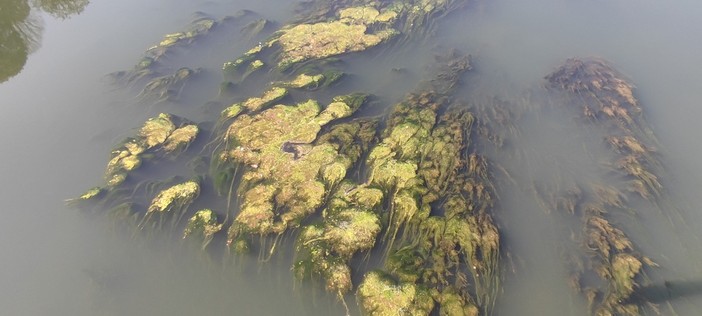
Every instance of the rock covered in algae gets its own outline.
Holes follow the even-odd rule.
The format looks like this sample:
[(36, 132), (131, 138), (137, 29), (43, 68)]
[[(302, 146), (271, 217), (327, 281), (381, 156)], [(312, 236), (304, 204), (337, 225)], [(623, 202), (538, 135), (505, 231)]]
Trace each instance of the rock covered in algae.
[(367, 273), (358, 289), (357, 296), (362, 309), (367, 314), (376, 316), (405, 315), (428, 315), (434, 307), (434, 301), (427, 290), (419, 288), (411, 283), (395, 282), (391, 277), (381, 272), (374, 271)]
[(302, 230), (295, 250), (304, 258), (295, 262), (293, 269), (297, 277), (301, 279), (315, 275), (321, 275), (325, 281), (327, 291), (337, 294), (341, 298), (352, 289), (351, 269), (340, 257), (330, 256), (330, 250), (324, 236), (325, 230), (318, 225), (311, 225), (306, 227)]
[(160, 192), (151, 202), (146, 213), (162, 213), (181, 208), (193, 202), (198, 196), (200, 192), (200, 187), (198, 183), (194, 181), (189, 181), (175, 185)]
[[(331, 124), (334, 120), (350, 117), (366, 99), (363, 95), (337, 96), (325, 107), (312, 100), (295, 104), (276, 104), (279, 93), (248, 99), (225, 110), (222, 115), (229, 124), (221, 138), (226, 142), (216, 154), (217, 167), (224, 166), (230, 174), (223, 178), (231, 180), (241, 176), (242, 181), (238, 188), (240, 211), (229, 230), (228, 243), (231, 248), (240, 253), (248, 249), (247, 238), (253, 235), (279, 233), (298, 226), (313, 213), (321, 211), (321, 221), (302, 227), (298, 247), (307, 253), (296, 271), (303, 274), (321, 274), (329, 291), (341, 294), (352, 291), (352, 270), (347, 263), (355, 254), (371, 250), (384, 230), (393, 240), (398, 230), (413, 220), (420, 222), (430, 217), (432, 203), (444, 197), (451, 178), (462, 166), (455, 159), (454, 149), (464, 149), (463, 139), (458, 138), (459, 146), (451, 142), (449, 133), (438, 133), (437, 114), (447, 104), (443, 94), (455, 85), (458, 74), (468, 67), (436, 77), (448, 85), (437, 93), (414, 93), (404, 107), (394, 112), (378, 146), (372, 146), (376, 139), (377, 122), (369, 123), (360, 120)], [(256, 69), (274, 64), (262, 51), (274, 46), (280, 50), (276, 62), (282, 67), (374, 47), (396, 34), (395, 26), (411, 15), (414, 22), (427, 18), (451, 1), (422, 0), (391, 4), (375, 2), (344, 8), (349, 2), (334, 6), (331, 14), (322, 19), (284, 28), (269, 41), (252, 49), (240, 59), (224, 66), (229, 70)], [(444, 313), (466, 309), (470, 301), (462, 288), (454, 294), (441, 285), (420, 279), (396, 281), (393, 273), (371, 272), (359, 287), (358, 296), (365, 309), (379, 315), (402, 313), (429, 314), (438, 302)], [(481, 237), (481, 226), (466, 228), (470, 215), (443, 223), (452, 232), (430, 246), (449, 253), (450, 243), (466, 248)], [(164, 213), (190, 203), (174, 193), (176, 185), (159, 193), (147, 213)], [(298, 83), (295, 78), (289, 88), (310, 90), (324, 85), (330, 80), (326, 73), (298, 72), (308, 77)], [(370, 179), (359, 184), (349, 181), (349, 170), (372, 149), (371, 157), (364, 162), (373, 169)], [(418, 269), (432, 269), (434, 275), (450, 273), (446, 267), (427, 260), (428, 253), (415, 256), (416, 249), (412, 256), (424, 260)], [(153, 136), (155, 146), (147, 148), (136, 142), (131, 147), (139, 153), (164, 147), (174, 128), (166, 138)], [(427, 286), (442, 286), (441, 296), (429, 290)], [(406, 226), (410, 232), (418, 232), (418, 223)], [(190, 221), (202, 224), (206, 221), (196, 215)], [(395, 250), (390, 244), (388, 252)]]

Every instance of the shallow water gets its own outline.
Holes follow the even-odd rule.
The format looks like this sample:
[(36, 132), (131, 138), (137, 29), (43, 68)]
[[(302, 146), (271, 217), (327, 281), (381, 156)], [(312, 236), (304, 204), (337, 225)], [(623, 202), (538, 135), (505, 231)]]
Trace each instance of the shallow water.
[[(2, 260), (0, 305), (8, 315), (118, 315), (267, 314), (316, 315), (344, 314), (343, 306), (317, 288), (293, 283), (289, 253), (260, 266), (253, 257), (233, 269), (188, 253), (181, 245), (168, 242), (137, 243), (114, 232), (104, 220), (85, 217), (63, 206), (63, 200), (99, 183), (111, 147), (155, 113), (166, 111), (198, 121), (213, 119), (211, 113), (199, 106), (217, 97), (220, 64), (241, 54), (257, 41), (237, 35), (217, 34), (201, 46), (173, 57), (174, 66), (204, 67), (203, 74), (181, 102), (142, 107), (134, 100), (135, 92), (115, 88), (105, 75), (132, 67), (146, 50), (165, 34), (183, 29), (198, 10), (219, 17), (247, 8), (281, 24), (290, 18), (292, 5), (280, 5), (278, 1), (131, 1), (93, 1), (81, 14), (62, 21), (37, 10), (31, 14), (44, 23), (40, 47), (31, 55), (21, 73), (0, 85), (0, 102), (3, 106), (0, 131), (3, 219), (0, 223)], [(702, 280), (702, 252), (700, 247), (702, 167), (702, 145), (697, 127), (702, 110), (699, 106), (702, 62), (698, 57), (702, 43), (695, 38), (702, 30), (697, 18), (702, 12), (702, 5), (692, 1), (661, 2), (653, 1), (494, 0), (477, 2), (468, 9), (439, 21), (437, 36), (399, 52), (375, 51), (348, 58), (354, 75), (343, 89), (368, 91), (380, 96), (380, 106), (393, 103), (416, 85), (433, 54), (453, 47), (473, 55), (475, 71), (467, 77), (460, 96), (472, 103), (496, 96), (509, 102), (519, 111), (526, 104), (533, 109), (520, 120), (519, 135), (510, 138), (513, 144), (491, 156), (513, 176), (515, 182), (499, 181), (500, 208), (496, 211), (507, 252), (504, 291), (497, 303), (496, 315), (583, 315), (584, 302), (568, 288), (563, 254), (573, 247), (564, 241), (577, 226), (577, 219), (544, 211), (528, 187), (533, 183), (551, 184), (557, 178), (598, 178), (599, 158), (605, 155), (598, 145), (599, 136), (579, 127), (572, 115), (533, 102), (542, 91), (543, 77), (570, 56), (600, 56), (610, 61), (637, 86), (636, 95), (661, 144), (659, 149), (668, 172), (665, 182), (686, 225), (674, 225), (649, 204), (632, 202), (639, 212), (616, 219), (645, 253), (662, 266), (649, 272), (653, 284)], [(696, 315), (702, 294), (694, 290), (671, 301), (678, 315)], [(406, 69), (400, 77), (391, 68)], [(382, 113), (383, 109), (369, 109), (369, 114)]]

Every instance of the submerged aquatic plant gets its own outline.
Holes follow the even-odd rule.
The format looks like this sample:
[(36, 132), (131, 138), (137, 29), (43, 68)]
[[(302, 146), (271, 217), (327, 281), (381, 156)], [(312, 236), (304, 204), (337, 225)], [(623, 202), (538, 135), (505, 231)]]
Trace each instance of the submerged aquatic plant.
[(198, 182), (194, 181), (188, 181), (170, 187), (158, 193), (152, 200), (139, 226), (143, 228), (147, 224), (149, 224), (154, 216), (158, 218), (159, 222), (157, 227), (161, 226), (163, 218), (170, 215), (172, 226), (176, 226), (187, 210), (187, 207), (200, 195), (200, 186)]
[(189, 81), (201, 71), (197, 69), (195, 70), (188, 68), (179, 68), (174, 74), (157, 77), (149, 81), (142, 90), (138, 96), (143, 100), (154, 101), (155, 103), (175, 100), (179, 97), (187, 82)]
[(200, 238), (202, 243), (201, 248), (204, 250), (211, 241), (216, 233), (222, 230), (223, 224), (218, 223), (217, 215), (211, 209), (203, 209), (198, 211), (189, 219), (183, 234), (183, 238)]
[(637, 287), (637, 281), (643, 278), (644, 268), (657, 266), (653, 261), (642, 255), (624, 231), (613, 224), (608, 213), (620, 210), (629, 210), (628, 195), (625, 191), (634, 193), (647, 200), (659, 201), (663, 194), (663, 187), (658, 177), (662, 171), (661, 164), (656, 158), (654, 146), (656, 140), (643, 117), (641, 108), (633, 93), (633, 85), (628, 82), (604, 60), (595, 58), (583, 59), (572, 58), (546, 77), (550, 88), (565, 92), (564, 104), (580, 107), (583, 117), (591, 124), (606, 131), (605, 143), (613, 150), (614, 158), (611, 163), (625, 179), (627, 186), (593, 184), (577, 188), (576, 194), (569, 194), (561, 199), (566, 203), (554, 204), (553, 209), (566, 209), (571, 213), (581, 217), (583, 222), (583, 230), (580, 238), (589, 256), (586, 264), (576, 263), (577, 266), (589, 267), (590, 271), (576, 271), (576, 280), (584, 273), (593, 272), (605, 285), (581, 289), (580, 281), (573, 284), (578, 291), (584, 291), (594, 315), (640, 315), (641, 311), (639, 304), (633, 304), (631, 298)]
[[(250, 96), (236, 88), (236, 99), (226, 101), (211, 135), (212, 147), (205, 145), (201, 152), (212, 151), (209, 171), (199, 171), (196, 181), (142, 182), (131, 190), (144, 189), (152, 202), (141, 214), (131, 201), (139, 197), (128, 196), (127, 177), (152, 156), (175, 156), (189, 147), (199, 135), (199, 127), (165, 113), (148, 120), (135, 136), (116, 147), (106, 170), (107, 188), (94, 188), (75, 200), (114, 199), (113, 216), (132, 220), (141, 217), (140, 228), (157, 228), (168, 219), (174, 228), (187, 213), (188, 219), (181, 237), (201, 241), (204, 250), (216, 236), (226, 237), (227, 249), (239, 255), (258, 248), (261, 259), (274, 254), (281, 235), (296, 234), (294, 272), (298, 277), (321, 277), (326, 289), (343, 301), (354, 290), (362, 312), (371, 315), (413, 314), (470, 315), (491, 314), (500, 286), (501, 236), (493, 217), (498, 202), (490, 163), (476, 140), (485, 136), (487, 123), (479, 121), (472, 109), (457, 108), (453, 93), (464, 73), (470, 69), (469, 58), (454, 53), (438, 59), (432, 77), (398, 103), (383, 118), (358, 118), (370, 96), (360, 93), (340, 95), (330, 90), (320, 92), (343, 77), (341, 67), (325, 60), (365, 50), (430, 29), (432, 20), (465, 1), (439, 0), (384, 1), (317, 2), (316, 11), (284, 27), (235, 60), (222, 65), (227, 86), (246, 87), (248, 77), (268, 76), (267, 85)], [(640, 118), (641, 110), (633, 94), (633, 87), (601, 60), (572, 60), (546, 78), (552, 88), (576, 96), (585, 117), (594, 123), (605, 123), (613, 132), (605, 140), (619, 159), (611, 163), (630, 181), (629, 189), (648, 199), (662, 194), (653, 138)], [(640, 307), (630, 301), (645, 268), (655, 264), (639, 252), (622, 228), (618, 228), (606, 212), (627, 208), (628, 195), (618, 186), (601, 184), (579, 187), (558, 198), (549, 206), (582, 217), (581, 240), (588, 256), (588, 272), (600, 277), (601, 285), (582, 289), (591, 301), (593, 315), (636, 315)], [(193, 72), (185, 67), (172, 76), (157, 76), (153, 64), (174, 47), (189, 45), (220, 23), (205, 19), (196, 23), (193, 30), (167, 36), (148, 52), (129, 79), (152, 78), (142, 94), (160, 99), (175, 96)], [(205, 208), (191, 214), (188, 208), (209, 184), (200, 180), (212, 181), (216, 193), (227, 200), (222, 215)], [(269, 24), (263, 19), (247, 26), (245, 30), (258, 33)], [(373, 271), (350, 264), (373, 256)], [(510, 120), (501, 107), (491, 109), (493, 117)], [(502, 144), (502, 139), (490, 140)]]
[(139, 131), (137, 135), (124, 141), (122, 145), (112, 151), (112, 157), (107, 166), (105, 176), (108, 187), (115, 187), (123, 183), (127, 178), (128, 174), (139, 167), (144, 159), (148, 158), (150, 153), (160, 153), (163, 155), (174, 155), (183, 150), (196, 138), (199, 131), (197, 125), (190, 124), (184, 119), (165, 113), (162, 113), (157, 116), (147, 120)]
[(623, 76), (602, 59), (590, 58), (583, 59), (573, 58), (567, 60), (564, 64), (545, 78), (552, 88), (566, 91), (573, 95), (570, 102), (581, 107), (583, 115), (587, 118), (603, 124), (612, 131), (606, 140), (615, 152), (620, 155), (620, 159), (612, 164), (624, 175), (629, 178), (629, 190), (649, 200), (660, 197), (663, 188), (659, 180), (661, 164), (655, 156), (654, 146), (656, 141), (651, 130), (643, 118), (642, 111), (638, 101), (634, 96), (633, 91), (634, 86), (625, 80)]
[[(225, 138), (231, 149), (222, 153), (220, 157), (224, 162), (230, 161), (248, 166), (247, 170), (243, 173), (241, 186), (243, 197), (241, 209), (230, 232), (231, 237), (240, 233), (265, 235), (272, 233), (281, 233), (289, 226), (298, 226), (300, 221), (314, 212), (322, 203), (334, 179), (330, 172), (340, 173), (337, 177), (344, 178), (345, 172), (354, 162), (341, 151), (341, 145), (333, 142), (315, 143), (315, 139), (323, 126), (336, 119), (351, 116), (365, 100), (365, 95), (348, 95), (336, 97), (323, 111), (315, 100), (311, 100), (295, 105), (277, 105), (258, 114), (245, 114), (238, 117), (228, 128)], [(356, 133), (361, 132), (361, 126), (357, 126)]]
[(224, 64), (225, 72), (241, 69), (258, 59), (262, 53), (269, 50), (275, 51), (277, 56), (275, 61), (278, 69), (285, 70), (294, 65), (309, 61), (313, 61), (350, 53), (364, 51), (382, 44), (399, 35), (408, 35), (413, 32), (418, 32), (430, 18), (452, 10), (465, 1), (453, 0), (415, 0), (417, 1), (377, 2), (355, 1), (345, 2), (337, 5), (318, 3), (318, 11), (309, 13), (307, 17), (284, 27), (275, 33), (266, 41), (253, 48), (238, 59)]

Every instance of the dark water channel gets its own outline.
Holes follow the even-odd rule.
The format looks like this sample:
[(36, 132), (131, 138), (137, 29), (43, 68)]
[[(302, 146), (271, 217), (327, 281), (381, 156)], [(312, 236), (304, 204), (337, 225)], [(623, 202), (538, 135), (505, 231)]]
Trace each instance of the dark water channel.
[[(64, 206), (64, 200), (100, 183), (110, 149), (156, 113), (169, 112), (199, 122), (214, 121), (221, 109), (211, 103), (220, 88), (222, 63), (239, 56), (263, 38), (247, 38), (234, 26), (217, 32), (191, 49), (178, 52), (168, 60), (175, 67), (203, 68), (200, 74), (178, 101), (143, 105), (135, 97), (138, 92), (112, 84), (108, 74), (133, 67), (145, 51), (167, 34), (183, 29), (198, 11), (219, 18), (246, 8), (281, 26), (292, 17), (293, 4), (279, 1), (94, 0), (69, 6), (46, 1), (28, 5), (25, 19), (5, 14), (12, 8), (24, 9), (25, 2), (0, 0), (1, 49), (19, 41), (26, 55), (0, 61), (0, 101), (2, 107), (0, 119), (0, 211), (0, 315), (344, 315), (345, 309), (318, 284), (295, 282), (290, 267), (292, 251), (283, 251), (264, 264), (255, 257), (241, 257), (235, 266), (201, 254), (173, 241), (137, 242), (121, 234), (107, 218), (86, 216)], [(381, 113), (415, 86), (435, 53), (454, 48), (473, 56), (474, 70), (466, 77), (457, 95), (470, 104), (504, 101), (519, 117), (514, 133), (505, 133), (506, 146), (487, 153), (505, 172), (496, 172), (499, 204), (496, 214), (505, 247), (503, 293), (498, 297), (494, 315), (587, 315), (586, 302), (568, 288), (566, 256), (574, 248), (567, 241), (579, 225), (577, 218), (547, 212), (533, 194), (533, 184), (546, 186), (564, 179), (587, 181), (604, 177), (602, 135), (580, 127), (571, 112), (556, 109), (546, 101), (543, 77), (569, 57), (596, 56), (608, 59), (638, 87), (635, 92), (660, 143), (659, 151), (668, 174), (664, 180), (677, 214), (674, 220), (649, 203), (631, 201), (636, 213), (614, 216), (643, 252), (662, 267), (651, 270), (646, 294), (662, 306), (672, 306), (678, 315), (698, 315), (702, 307), (702, 213), (699, 208), (702, 203), (702, 144), (698, 122), (702, 115), (702, 78), (701, 3), (687, 0), (672, 1), (478, 0), (466, 9), (437, 21), (437, 34), (398, 51), (378, 51), (346, 58), (351, 75), (339, 89), (343, 91), (367, 91), (377, 96), (377, 108), (363, 109), (368, 116)], [(190, 172), (173, 166), (147, 172), (188, 176)]]

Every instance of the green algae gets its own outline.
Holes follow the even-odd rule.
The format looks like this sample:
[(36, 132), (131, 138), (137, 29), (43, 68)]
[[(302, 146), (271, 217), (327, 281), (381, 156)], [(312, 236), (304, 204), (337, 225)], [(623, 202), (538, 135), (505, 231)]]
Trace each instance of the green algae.
[(217, 23), (214, 19), (208, 18), (200, 18), (191, 23), (186, 31), (169, 34), (165, 35), (162, 41), (147, 50), (147, 55), (149, 51), (154, 52), (157, 50), (165, 49), (179, 45), (187, 45), (191, 43), (199, 37), (209, 32)]
[[(480, 309), (471, 303), (475, 295), (483, 310), (489, 310), (497, 293), (499, 245), (499, 234), (487, 212), (492, 211), (491, 189), (484, 161), (474, 155), (465, 155), (474, 118), (468, 112), (452, 111), (438, 119), (437, 112), (449, 104), (444, 95), (429, 91), (412, 94), (393, 108), (379, 143), (370, 149), (365, 163), (369, 171), (365, 184), (342, 181), (323, 210), (321, 222), (305, 227), (298, 240), (298, 260), (295, 267), (297, 276), (318, 275), (330, 283), (331, 268), (347, 265), (352, 256), (371, 250), (383, 234), (389, 254), (385, 264), (388, 275), (398, 279), (407, 288), (434, 288), (447, 295), (423, 296), (430, 311), (437, 304), (447, 313), (463, 312), (467, 315), (475, 315)], [(364, 278), (357, 291), (364, 313), (381, 315), (397, 311), (395, 306), (388, 309), (375, 303), (371, 289), (377, 275), (370, 274)], [(455, 67), (444, 68), (437, 80), (429, 84), (429, 89), (436, 87), (445, 92), (451, 92), (442, 85), (441, 79), (449, 86), (460, 77), (454, 74), (468, 70), (469, 63), (452, 63)], [(441, 197), (448, 197), (448, 202), (442, 203), (446, 216), (432, 215), (433, 203)], [(457, 289), (446, 287), (450, 283), (460, 279), (467, 279), (466, 274), (472, 275), (473, 287), (469, 289), (467, 284)], [(385, 304), (403, 304), (405, 309), (412, 310), (409, 298), (402, 297), (401, 291)], [(342, 295), (347, 287), (332, 287), (332, 292)], [(402, 230), (403, 238), (395, 239)], [(458, 177), (464, 171), (466, 176)]]
[(261, 97), (253, 97), (248, 99), (243, 102), (235, 103), (223, 110), (220, 116), (220, 121), (225, 121), (234, 118), (239, 115), (242, 111), (247, 110), (251, 112), (255, 112), (261, 110), (270, 106), (281, 100), (288, 95), (288, 90), (281, 87), (273, 87), (266, 91), (265, 91)]
[(177, 70), (171, 75), (160, 76), (152, 79), (147, 83), (139, 94), (138, 97), (146, 101), (163, 102), (176, 100), (179, 96), (187, 83), (195, 77), (200, 72), (199, 68), (194, 70), (186, 67)]
[[(426, 315), (436, 308), (443, 314), (474, 314), (488, 311), (494, 295), (488, 291), (495, 279), (500, 237), (490, 217), (492, 198), (486, 164), (471, 164), (484, 161), (466, 154), (473, 120), (471, 113), (458, 111), (443, 115), (451, 103), (450, 96), (461, 74), (470, 68), (467, 58), (451, 56), (435, 77), (394, 107), (381, 134), (377, 119), (351, 119), (368, 98), (366, 94), (352, 94), (335, 97), (325, 106), (314, 100), (294, 100), (299, 94), (326, 87), (340, 79), (342, 72), (322, 67), (298, 68), (271, 81), (271, 87), (259, 97), (249, 97), (224, 109), (214, 135), (220, 143), (213, 154), (210, 175), (217, 191), (239, 207), (232, 220), (227, 216), (221, 224), (212, 210), (204, 209), (191, 216), (182, 235), (203, 238), (203, 248), (227, 224), (227, 248), (234, 253), (246, 253), (252, 249), (252, 240), (261, 239), (261, 251), (273, 253), (278, 237), (265, 249), (266, 235), (281, 235), (300, 227), (296, 247), (295, 274), (301, 277), (319, 276), (324, 280), (326, 289), (340, 297), (354, 290), (354, 272), (349, 262), (382, 244), (387, 258), (382, 267), (389, 272), (373, 271), (362, 277), (356, 293), (363, 310), (373, 315), (408, 314)], [(342, 8), (336, 7), (326, 17), (285, 27), (238, 59), (223, 65), (225, 76), (242, 81), (251, 73), (275, 65), (280, 69), (315, 62), (335, 56), (369, 49), (395, 37), (408, 17), (418, 22), (444, 9), (451, 1), (374, 2)], [(122, 177), (136, 169), (147, 154), (158, 152), (176, 152), (186, 148), (198, 136), (196, 125), (169, 124), (165, 114), (147, 122), (139, 135), (125, 143), (115, 155), (113, 176)], [(159, 192), (149, 206), (140, 226), (151, 222), (151, 217), (169, 214), (175, 224), (199, 194), (199, 184), (194, 181), (175, 185)], [(265, 50), (274, 47), (279, 51), (269, 54)], [(288, 89), (308, 90), (290, 93)], [(468, 285), (466, 274), (473, 275)]]
[(147, 149), (149, 149), (164, 143), (170, 134), (174, 131), (176, 127), (172, 120), (171, 116), (168, 114), (162, 113), (154, 118), (148, 119), (138, 134), (142, 137)]
[(643, 118), (642, 111), (638, 101), (634, 96), (634, 86), (625, 80), (623, 76), (602, 59), (594, 58), (571, 58), (545, 78), (551, 88), (578, 95), (578, 102), (573, 102), (577, 106), (581, 107), (583, 115), (586, 119), (595, 122), (601, 121), (613, 130), (607, 141), (620, 158), (614, 165), (629, 181), (629, 191), (639, 194), (643, 198), (650, 200), (660, 198), (663, 187), (659, 181), (662, 165), (653, 154), (653, 148), (657, 142), (652, 132)]
[(350, 24), (339, 21), (297, 25), (280, 31), (278, 37), (268, 43), (267, 45), (278, 44), (281, 48), (279, 67), (284, 69), (293, 64), (313, 59), (320, 59), (352, 52), (362, 51), (382, 43), (396, 34), (395, 30), (389, 29), (368, 34), (368, 27), (363, 24)]
[(214, 234), (218, 233), (222, 229), (223, 225), (218, 223), (217, 215), (211, 209), (203, 209), (196, 212), (188, 221), (183, 234), (183, 239), (190, 238), (197, 238), (201, 240), (201, 248), (204, 250), (213, 238)]
[[(605, 138), (605, 142), (614, 153), (614, 160), (610, 163), (624, 179), (628, 187), (591, 184), (568, 199), (569, 211), (583, 217), (584, 226), (582, 236), (589, 256), (585, 264), (604, 282), (601, 286), (585, 290), (592, 312), (597, 315), (641, 315), (640, 305), (628, 303), (637, 286), (636, 280), (644, 278), (644, 268), (657, 266), (654, 262), (642, 255), (624, 231), (611, 222), (608, 213), (615, 211), (630, 211), (627, 191), (648, 200), (660, 203), (664, 192), (659, 177), (663, 170), (653, 148), (656, 143), (655, 137), (642, 116), (642, 110), (634, 94), (633, 85), (605, 61), (597, 58), (572, 58), (546, 77), (550, 89), (566, 92), (564, 104), (577, 106), (586, 122), (603, 129), (610, 133)], [(575, 288), (580, 291), (579, 284)]]
[(250, 39), (256, 37), (271, 27), (272, 22), (268, 20), (264, 19), (259, 19), (248, 24), (241, 29), (241, 33), (243, 33), (246, 37)]
[(127, 175), (141, 166), (143, 160), (148, 158), (150, 153), (161, 152), (166, 155), (175, 155), (186, 148), (197, 137), (198, 129), (197, 125), (189, 124), (184, 120), (166, 113), (161, 113), (158, 116), (148, 119), (133, 138), (129, 138), (113, 151), (110, 160), (107, 165), (105, 173), (105, 177), (108, 187), (114, 187), (120, 185), (127, 179)]
[[(347, 98), (361, 101), (344, 103), (345, 98), (338, 98), (323, 111), (317, 101), (311, 100), (295, 105), (278, 105), (257, 114), (240, 116), (229, 126), (226, 138), (231, 144), (231, 149), (221, 155), (224, 161), (231, 160), (249, 166), (242, 176), (243, 200), (240, 211), (230, 231), (230, 241), (237, 233), (265, 235), (272, 233), (281, 233), (289, 226), (298, 226), (300, 221), (314, 212), (322, 203), (332, 183), (324, 181), (336, 181), (346, 175), (339, 169), (340, 165), (349, 168), (352, 161), (339, 150), (339, 146), (333, 143), (312, 144), (323, 126), (336, 119), (349, 116), (360, 106), (366, 97)], [(252, 190), (263, 191), (256, 194), (249, 194)], [(274, 217), (280, 218), (274, 221)]]
[(200, 192), (200, 187), (198, 183), (193, 181), (189, 181), (171, 187), (160, 192), (151, 202), (146, 213), (163, 213), (179, 209), (190, 204), (196, 199)]
[(318, 11), (309, 13), (307, 17), (284, 27), (272, 35), (268, 40), (254, 48), (235, 61), (226, 63), (223, 67), (228, 74), (255, 60), (265, 50), (275, 47), (277, 68), (284, 71), (295, 65), (309, 61), (320, 60), (345, 54), (363, 51), (377, 46), (403, 33), (417, 32), (433, 15), (438, 15), (454, 10), (454, 5), (462, 1), (445, 1), (422, 0), (418, 1), (398, 1), (386, 3), (378, 2), (350, 2), (336, 7), (329, 4), (315, 3), (318, 7)]
[(331, 70), (329, 70), (322, 73), (316, 74), (309, 74), (304, 72), (297, 76), (293, 79), (289, 81), (282, 81), (273, 84), (277, 86), (295, 89), (300, 89), (313, 90), (331, 85), (337, 81), (343, 76), (342, 72)]
[(428, 291), (418, 287), (411, 283), (396, 282), (390, 277), (382, 272), (372, 271), (365, 275), (364, 280), (358, 289), (357, 296), (362, 309), (370, 315), (383, 316), (395, 315), (399, 314), (406, 315), (428, 315), (434, 307), (434, 303)]
[[(162, 59), (177, 48), (189, 46), (199, 39), (204, 37), (212, 31), (220, 23), (209, 17), (198, 17), (183, 31), (165, 35), (163, 39), (157, 44), (147, 49), (142, 58), (129, 72), (122, 72), (115, 74), (119, 77), (124, 77), (128, 83), (155, 76), (159, 77), (157, 66)], [(169, 76), (163, 76), (158, 78), (152, 79), (142, 93), (146, 95), (153, 93), (165, 93), (166, 90), (154, 89), (160, 87), (172, 85), (174, 81), (181, 82), (177, 78), (182, 77), (183, 73), (180, 69), (176, 74)]]
[[(354, 254), (372, 249), (375, 245), (376, 237), (381, 232), (381, 225), (378, 213), (382, 200), (382, 192), (378, 189), (358, 187), (349, 181), (341, 184), (330, 200), (327, 207), (324, 211), (322, 224), (306, 226), (298, 239), (296, 268), (298, 276), (303, 277), (307, 274), (319, 274), (329, 283), (339, 285), (337, 273), (344, 267), (350, 271), (347, 264)], [(329, 291), (337, 294), (341, 297), (351, 290), (351, 278), (349, 273), (348, 282), (343, 283), (344, 286), (326, 286)]]
[(166, 139), (162, 147), (166, 153), (171, 154), (186, 150), (189, 145), (194, 141), (197, 136), (199, 132), (199, 128), (195, 125), (187, 125), (174, 130)]

